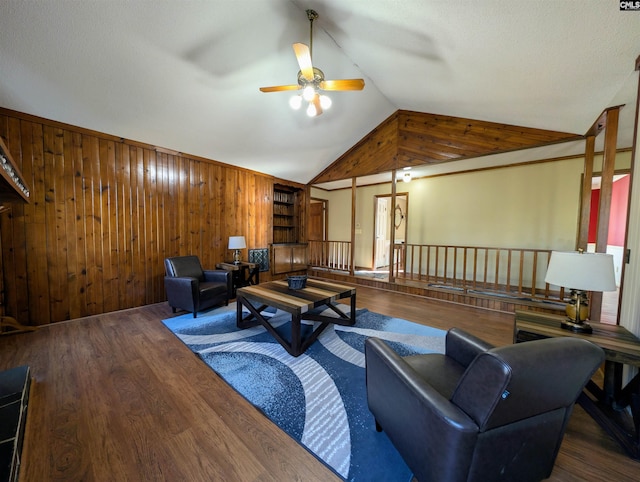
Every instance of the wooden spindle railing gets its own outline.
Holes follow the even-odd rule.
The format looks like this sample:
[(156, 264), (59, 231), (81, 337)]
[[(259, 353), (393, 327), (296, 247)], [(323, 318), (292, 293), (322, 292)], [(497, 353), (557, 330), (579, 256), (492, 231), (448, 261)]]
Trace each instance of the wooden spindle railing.
[[(564, 298), (564, 289), (556, 287), (552, 290), (544, 281), (546, 270), (551, 254), (551, 250), (538, 249), (416, 244), (395, 244), (389, 278), (400, 283), (409, 281), (437, 288), (445, 288), (449, 287), (469, 293), (478, 293), (504, 295), (542, 300), (557, 301)], [(309, 258), (311, 266), (348, 272), (352, 269), (351, 243), (347, 241), (309, 241)]]
[(338, 270), (345, 271), (350, 271), (352, 267), (351, 250), (351, 242), (347, 241), (309, 241), (309, 262), (311, 266), (315, 267)]
[(523, 248), (508, 248), (438, 245), (397, 244), (395, 248), (394, 263), (392, 271), (393, 277), (399, 280), (411, 280), (433, 285), (438, 285), (462, 288), (466, 290), (478, 290), (544, 299), (558, 299), (558, 292), (552, 292), (544, 280), (551, 250)]

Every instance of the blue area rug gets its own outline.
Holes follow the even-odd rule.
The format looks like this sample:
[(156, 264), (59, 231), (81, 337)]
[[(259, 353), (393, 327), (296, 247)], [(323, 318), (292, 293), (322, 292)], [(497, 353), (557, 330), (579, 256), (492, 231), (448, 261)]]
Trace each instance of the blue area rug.
[[(236, 307), (234, 303), (200, 315), (195, 319), (189, 313), (162, 322), (223, 379), (281, 428), (344, 479), (351, 481), (410, 481), (412, 474), (385, 434), (376, 432), (374, 419), (368, 409), (366, 398), (364, 344), (366, 338), (373, 336), (384, 339), (401, 355), (444, 351), (445, 331), (363, 310), (356, 310), (356, 326), (329, 325), (314, 343), (299, 357), (290, 356), (262, 326), (241, 330), (236, 329)], [(271, 323), (286, 330), (291, 318), (288, 313), (271, 308)], [(336, 315), (328, 309), (321, 313), (328, 316)], [(347, 306), (339, 305), (346, 314), (351, 309)]]

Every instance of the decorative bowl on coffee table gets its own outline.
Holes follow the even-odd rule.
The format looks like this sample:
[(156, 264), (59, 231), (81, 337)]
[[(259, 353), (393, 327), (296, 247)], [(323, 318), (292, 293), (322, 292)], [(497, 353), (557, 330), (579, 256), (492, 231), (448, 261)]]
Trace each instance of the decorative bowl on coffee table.
[(295, 276), (288, 276), (287, 279), (289, 289), (295, 290), (299, 290), (305, 288), (307, 279), (307, 275), (297, 275)]

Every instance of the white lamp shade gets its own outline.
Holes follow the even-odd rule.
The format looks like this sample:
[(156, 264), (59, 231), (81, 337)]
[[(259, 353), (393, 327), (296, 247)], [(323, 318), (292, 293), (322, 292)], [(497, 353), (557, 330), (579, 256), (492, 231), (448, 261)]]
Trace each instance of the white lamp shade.
[(300, 108), (302, 104), (302, 98), (299, 94), (295, 96), (291, 97), (289, 103), (291, 108), (295, 110), (301, 109)]
[(615, 291), (616, 289), (613, 260), (613, 255), (600, 253), (561, 252), (553, 251), (550, 260), (544, 282), (571, 289), (590, 291)]
[(324, 95), (320, 95), (320, 103), (323, 110), (328, 110), (331, 106), (332, 105), (332, 101), (328, 96)]
[(316, 93), (315, 89), (311, 85), (307, 85), (303, 90), (302, 95), (303, 99), (309, 102), (313, 100)]
[(230, 236), (229, 238), (229, 242), (228, 249), (245, 249), (246, 247), (246, 242), (244, 236)]

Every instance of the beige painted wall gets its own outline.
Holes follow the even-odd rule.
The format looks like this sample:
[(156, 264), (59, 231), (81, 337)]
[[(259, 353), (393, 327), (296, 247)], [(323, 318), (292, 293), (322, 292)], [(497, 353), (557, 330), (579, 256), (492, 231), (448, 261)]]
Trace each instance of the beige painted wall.
[(318, 189), (311, 187), (311, 197), (321, 199), (327, 200), (329, 217), (328, 226), (328, 240), (333, 241), (351, 241), (351, 189), (346, 189), (331, 191)]
[(420, 244), (468, 245), (472, 246), (553, 249), (574, 249), (579, 208), (582, 162), (573, 160), (476, 172), (420, 180), (409, 184), (410, 198), (409, 243)]

